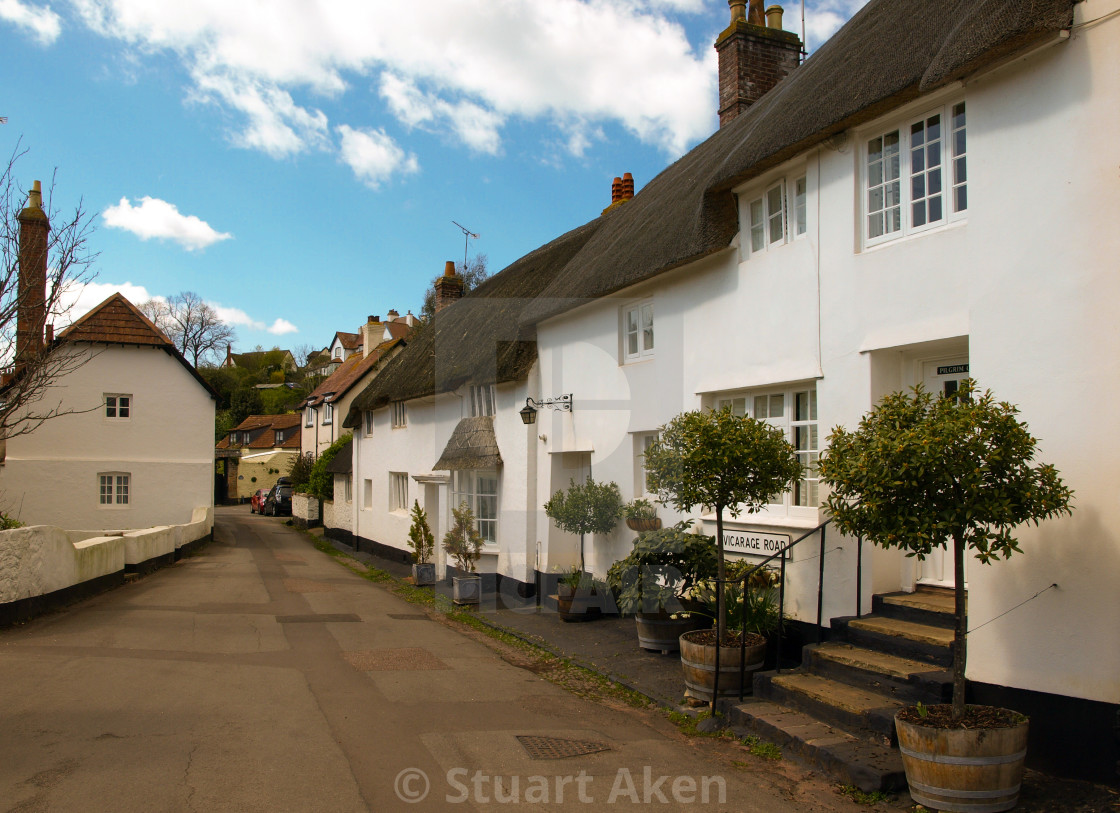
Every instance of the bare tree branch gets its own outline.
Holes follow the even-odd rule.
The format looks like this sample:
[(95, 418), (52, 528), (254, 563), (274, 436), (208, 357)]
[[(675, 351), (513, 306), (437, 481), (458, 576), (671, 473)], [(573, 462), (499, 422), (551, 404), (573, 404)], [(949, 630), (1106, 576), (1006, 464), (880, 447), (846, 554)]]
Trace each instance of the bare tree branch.
[(222, 321), (215, 310), (196, 293), (185, 290), (164, 301), (151, 300), (140, 305), (141, 311), (153, 321), (191, 362), (197, 368), (201, 359), (221, 354), (227, 344), (237, 340), (234, 329)]

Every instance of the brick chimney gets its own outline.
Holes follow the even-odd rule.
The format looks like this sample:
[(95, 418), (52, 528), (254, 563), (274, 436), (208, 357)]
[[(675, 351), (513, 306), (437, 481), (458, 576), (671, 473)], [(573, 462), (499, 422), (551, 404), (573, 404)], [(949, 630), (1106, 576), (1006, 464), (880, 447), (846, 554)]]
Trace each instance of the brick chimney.
[(435, 283), (435, 309), (436, 313), (462, 297), (464, 292), (464, 282), (461, 276), (455, 274), (455, 265), (453, 261), (446, 261), (444, 274)]
[(797, 35), (782, 29), (782, 7), (775, 4), (764, 11), (762, 0), (728, 0), (731, 12), (730, 26), (719, 35), (715, 44), (719, 61), (719, 105), (720, 127), (726, 125), (770, 90), (798, 66), (803, 45)]
[(42, 352), (46, 312), (46, 281), (48, 236), (50, 228), (49, 219), (42, 207), (41, 183), (37, 179), (29, 193), (27, 206), (17, 215), (20, 224), (19, 247), (19, 266), (16, 350), (15, 364), (17, 372), (26, 364), (28, 358)]
[(362, 338), (362, 346), (363, 358), (367, 357), (376, 347), (381, 342), (384, 329), (378, 315), (371, 315), (367, 317), (367, 322), (361, 326), (359, 332)]

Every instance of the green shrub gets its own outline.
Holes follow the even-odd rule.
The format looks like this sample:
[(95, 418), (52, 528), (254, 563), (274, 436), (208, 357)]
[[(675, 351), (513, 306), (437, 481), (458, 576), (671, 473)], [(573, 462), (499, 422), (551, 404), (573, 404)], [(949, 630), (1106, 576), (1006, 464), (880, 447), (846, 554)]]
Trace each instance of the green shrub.
[(341, 448), (351, 441), (351, 436), (347, 433), (336, 440), (316, 458), (309, 472), (306, 492), (320, 500), (333, 500), (334, 476), (327, 468), (333, 461)]

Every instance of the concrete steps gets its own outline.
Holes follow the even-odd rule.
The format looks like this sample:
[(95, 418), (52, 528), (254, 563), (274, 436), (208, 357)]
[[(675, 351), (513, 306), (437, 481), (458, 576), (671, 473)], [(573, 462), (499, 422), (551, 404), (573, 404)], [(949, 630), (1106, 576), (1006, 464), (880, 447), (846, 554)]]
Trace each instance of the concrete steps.
[(868, 616), (831, 619), (833, 641), (804, 647), (802, 667), (791, 671), (755, 673), (753, 699), (728, 709), (733, 728), (772, 740), (808, 762), (867, 792), (896, 790), (906, 787), (892, 718), (899, 708), (919, 701), (928, 704), (946, 702), (951, 693), (952, 594), (922, 590), (912, 594), (886, 594), (873, 597), (874, 614)]

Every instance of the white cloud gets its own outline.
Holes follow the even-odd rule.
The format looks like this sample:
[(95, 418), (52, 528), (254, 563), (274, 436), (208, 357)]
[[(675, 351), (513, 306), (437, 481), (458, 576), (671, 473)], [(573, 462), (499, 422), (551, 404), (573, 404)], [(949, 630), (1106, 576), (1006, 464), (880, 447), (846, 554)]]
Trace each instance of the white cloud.
[(109, 207), (101, 213), (107, 226), (131, 232), (143, 240), (154, 238), (173, 240), (189, 251), (204, 248), (217, 242), (232, 238), (230, 234), (218, 232), (204, 221), (195, 216), (182, 215), (174, 205), (162, 200), (145, 196), (139, 200), (139, 206), (133, 206), (127, 198), (122, 198), (119, 204)]
[(265, 331), (274, 335), (282, 335), (298, 332), (298, 327), (283, 318), (276, 318), (270, 326), (249, 316), (244, 310), (232, 307), (227, 307), (211, 302), (211, 306), (222, 321), (233, 326), (240, 326), (256, 331)]
[(154, 298), (144, 286), (129, 282), (119, 283), (108, 283), (90, 282), (82, 284), (72, 282), (63, 288), (58, 298), (59, 322), (56, 326), (56, 332), (66, 325), (71, 324), (113, 294), (119, 292), (133, 304), (138, 305)]
[(61, 23), (59, 15), (52, 11), (50, 6), (41, 6), (30, 5), (19, 0), (0, 0), (0, 19), (9, 22), (31, 34), (43, 45), (49, 45), (54, 43), (61, 34)]
[(314, 146), (328, 129), (324, 114), (295, 103), (292, 94), (303, 90), (337, 97), (386, 73), (403, 82), (404, 95), (385, 94), (390, 110), (408, 126), (448, 126), (472, 150), (494, 153), (499, 147), (498, 129), (512, 118), (563, 124), (573, 121), (618, 122), (643, 140), (676, 155), (711, 131), (715, 101), (714, 57), (707, 42), (695, 52), (674, 13), (699, 13), (711, 5), (701, 0), (475, 0), (430, 0), (426, 3), (402, 3), (397, 0), (246, 0), (237, 4), (200, 0), (154, 3), (149, 0), (74, 0), (86, 24), (143, 52), (164, 51), (183, 60), (201, 97), (220, 102), (247, 118), (238, 142), (280, 157)]
[[(868, 0), (820, 0), (809, 5), (806, 10), (806, 40), (809, 48), (815, 50), (834, 34), (849, 19), (866, 4)], [(796, 22), (799, 31), (800, 21), (799, 14)], [(795, 22), (787, 16), (786, 23)]]
[(410, 174), (420, 171), (418, 160), (414, 154), (407, 154), (382, 130), (357, 130), (343, 124), (337, 130), (341, 140), (341, 158), (362, 181), (372, 188), (377, 188), (395, 173)]

